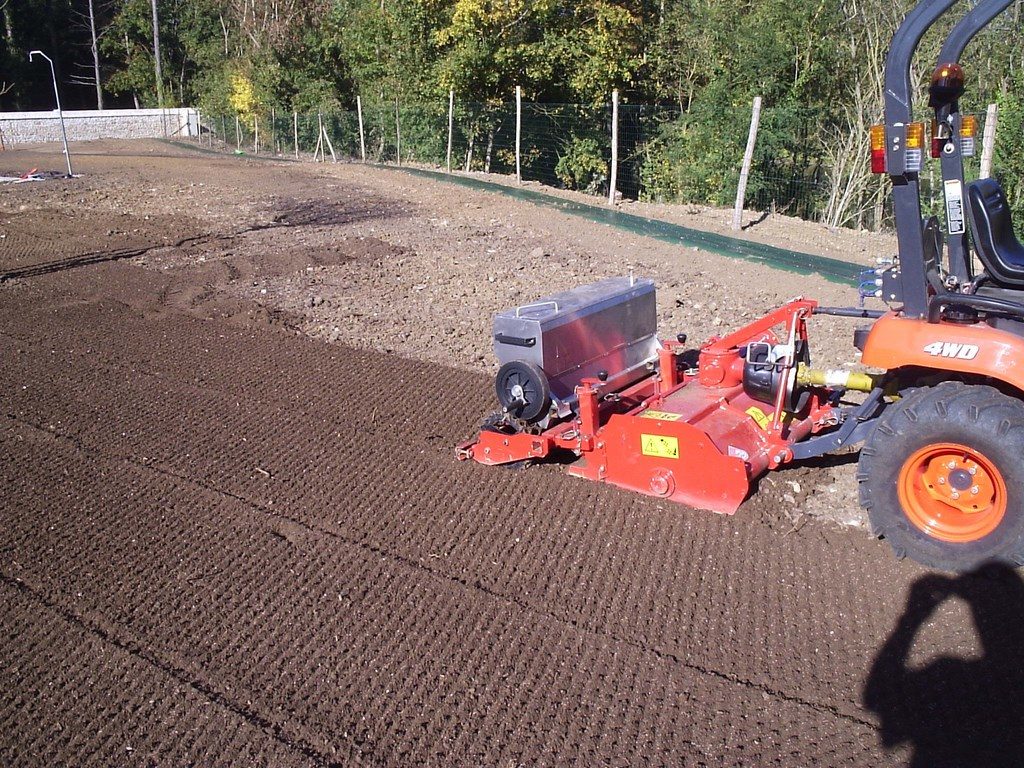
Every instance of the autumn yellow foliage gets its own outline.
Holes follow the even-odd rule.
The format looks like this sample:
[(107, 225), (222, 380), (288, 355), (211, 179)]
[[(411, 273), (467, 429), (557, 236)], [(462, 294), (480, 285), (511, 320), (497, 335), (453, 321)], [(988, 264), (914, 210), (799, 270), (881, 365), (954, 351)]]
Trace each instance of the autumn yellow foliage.
[(252, 81), (245, 75), (241, 73), (232, 73), (229, 78), (230, 88), (228, 99), (230, 107), (241, 117), (250, 117), (256, 113), (258, 105)]

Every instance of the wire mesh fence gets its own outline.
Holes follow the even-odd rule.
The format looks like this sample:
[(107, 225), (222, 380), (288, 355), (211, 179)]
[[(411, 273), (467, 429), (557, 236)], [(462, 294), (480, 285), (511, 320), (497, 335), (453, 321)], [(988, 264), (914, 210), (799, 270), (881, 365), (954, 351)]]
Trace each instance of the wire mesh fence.
[[(597, 105), (523, 103), (518, 111), (515, 103), (472, 103), (455, 101), (449, 115), (449, 103), (361, 103), (358, 110), (317, 113), (277, 113), (243, 116), (203, 115), (201, 139), (237, 152), (380, 163), (414, 164), (460, 172), (514, 176), (518, 170), (520, 180), (607, 197), (653, 202), (733, 205), (750, 117), (748, 105), (719, 107), (711, 118), (674, 107), (623, 104), (617, 110), (617, 180), (615, 194), (610, 196), (613, 106)], [(811, 220), (835, 220), (836, 180), (830, 169), (828, 152), (811, 132), (819, 116), (802, 107), (779, 107), (762, 111), (760, 132), (746, 188), (745, 205), (751, 210), (776, 212)], [(853, 159), (862, 181), (846, 223), (877, 228), (891, 218), (883, 177), (864, 177), (870, 158)], [(931, 163), (921, 177), (924, 213), (940, 215), (943, 197), (938, 169)], [(978, 158), (968, 158), (965, 167), (970, 179), (978, 175)]]

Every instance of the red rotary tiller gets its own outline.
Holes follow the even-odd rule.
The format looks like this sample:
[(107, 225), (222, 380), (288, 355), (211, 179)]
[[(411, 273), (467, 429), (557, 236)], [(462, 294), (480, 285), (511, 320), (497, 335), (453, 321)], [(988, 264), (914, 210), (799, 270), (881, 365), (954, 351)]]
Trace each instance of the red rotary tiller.
[[(458, 457), (492, 465), (543, 459), (561, 452), (575, 458), (569, 473), (717, 512), (733, 513), (747, 495), (751, 481), (770, 469), (862, 443), (857, 478), (873, 531), (889, 540), (896, 553), (936, 567), (963, 570), (993, 559), (1024, 566), (1024, 257), (1024, 246), (1016, 238), (1005, 193), (995, 179), (965, 181), (962, 157), (973, 152), (975, 131), (958, 106), (966, 84), (959, 58), (973, 37), (1011, 4), (1012, 0), (981, 0), (948, 33), (931, 80), (929, 105), (934, 111), (930, 155), (940, 159), (947, 221), (922, 217), (919, 176), (927, 156), (926, 125), (913, 121), (910, 64), (921, 38), (954, 4), (956, 0), (921, 0), (894, 35), (885, 65), (885, 124), (871, 129), (871, 169), (890, 176), (899, 253), (861, 283), (861, 296), (882, 299), (891, 309), (827, 308), (800, 298), (723, 338), (713, 338), (697, 351), (656, 338), (654, 285), (648, 280), (611, 279), (496, 315), (494, 323), (495, 352), (502, 365), (495, 383), (501, 411), (486, 422), (478, 437), (458, 448)], [(823, 371), (811, 368), (806, 323), (814, 313), (872, 319), (853, 335), (863, 365), (872, 372)], [(848, 389), (867, 393), (857, 404), (840, 399)]]
[[(608, 383), (622, 377), (603, 369), (591, 376), (581, 376), (573, 388), (574, 417), (539, 428), (539, 415), (549, 419), (557, 411), (543, 367), (513, 360), (498, 376), (499, 398), (505, 408), (501, 417), (491, 420), (474, 440), (459, 447), (459, 457), (493, 465), (544, 459), (558, 452), (571, 452), (580, 458), (568, 467), (568, 473), (721, 513), (733, 514), (748, 494), (751, 479), (794, 459), (796, 444), (845, 419), (836, 394), (852, 385), (871, 389), (872, 376), (812, 370), (807, 364), (807, 319), (817, 308), (814, 301), (796, 300), (724, 338), (714, 338), (698, 351), (686, 349), (682, 341), (661, 342), (643, 368), (648, 374), (617, 388)], [(573, 291), (524, 309), (576, 323), (571, 338), (586, 337), (587, 308), (573, 307)], [(607, 305), (609, 295), (628, 303), (648, 282), (609, 280), (586, 289), (592, 296), (596, 288)], [(517, 383), (507, 388), (507, 367), (518, 370)], [(535, 348), (541, 344), (535, 337), (513, 337)], [(514, 415), (527, 410), (535, 416), (531, 424)], [(622, 342), (605, 357), (621, 357)], [(831, 382), (841, 390), (813, 384)], [(509, 339), (499, 329), (495, 338)]]

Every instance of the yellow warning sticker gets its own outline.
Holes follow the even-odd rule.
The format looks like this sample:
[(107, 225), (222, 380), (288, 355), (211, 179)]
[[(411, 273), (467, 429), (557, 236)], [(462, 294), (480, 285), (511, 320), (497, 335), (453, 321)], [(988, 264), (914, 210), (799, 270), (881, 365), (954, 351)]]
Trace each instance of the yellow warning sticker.
[(674, 413), (655, 410), (648, 410), (639, 415), (643, 418), (655, 419), (665, 421), (676, 421), (681, 418), (681, 414)]
[(679, 459), (679, 443), (678, 438), (667, 436), (647, 434), (641, 434), (641, 446), (643, 455), (665, 458)]
[(771, 421), (771, 417), (766, 414), (763, 410), (756, 406), (752, 406), (745, 411), (759, 426), (762, 430), (766, 430), (769, 428)]

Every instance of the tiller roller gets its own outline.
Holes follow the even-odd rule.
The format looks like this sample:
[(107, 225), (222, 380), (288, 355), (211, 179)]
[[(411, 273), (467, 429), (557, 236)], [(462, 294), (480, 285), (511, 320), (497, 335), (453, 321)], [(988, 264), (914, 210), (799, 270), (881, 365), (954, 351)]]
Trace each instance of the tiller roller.
[(821, 454), (863, 437), (854, 434), (873, 404), (842, 408), (838, 397), (847, 389), (875, 392), (869, 400), (880, 400), (872, 375), (811, 369), (806, 322), (818, 307), (815, 301), (796, 299), (736, 332), (710, 340), (699, 349), (687, 348), (685, 334), (667, 342), (657, 339), (655, 287), (652, 281), (630, 277), (605, 280), (497, 314), (494, 320), (494, 347), (500, 365), (495, 384), (501, 410), (487, 419), (477, 438), (458, 447), (458, 457), (493, 466), (575, 454), (568, 473), (729, 515), (743, 502), (755, 477), (798, 458)]

